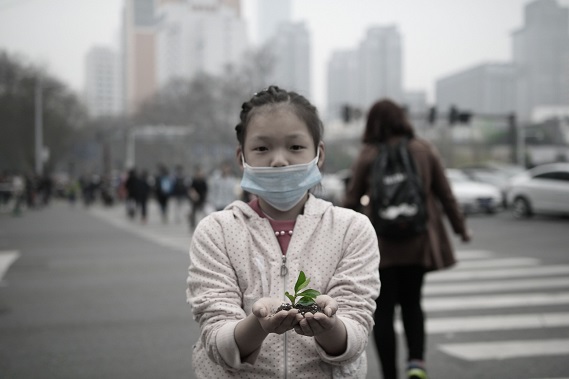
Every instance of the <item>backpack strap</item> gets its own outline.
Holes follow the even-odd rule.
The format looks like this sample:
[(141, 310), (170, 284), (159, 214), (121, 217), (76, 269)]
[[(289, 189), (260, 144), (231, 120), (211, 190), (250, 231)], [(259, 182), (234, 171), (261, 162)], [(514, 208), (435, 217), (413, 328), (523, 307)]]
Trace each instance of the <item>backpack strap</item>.
[(401, 157), (407, 173), (408, 177), (412, 178), (415, 182), (416, 187), (420, 195), (424, 198), (424, 190), (422, 185), (420, 173), (411, 157), (409, 152), (408, 145), (409, 140), (406, 138), (400, 142), (399, 147), (399, 153)]

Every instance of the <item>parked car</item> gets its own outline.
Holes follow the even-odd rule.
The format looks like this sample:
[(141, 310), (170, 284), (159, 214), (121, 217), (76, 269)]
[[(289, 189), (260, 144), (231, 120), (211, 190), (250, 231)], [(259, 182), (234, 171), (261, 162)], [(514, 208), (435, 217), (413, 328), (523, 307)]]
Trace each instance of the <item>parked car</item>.
[(525, 171), (525, 168), (521, 166), (490, 162), (482, 164), (464, 166), (460, 168), (469, 178), (475, 181), (493, 185), (499, 188), (502, 194), (502, 204), (504, 208), (506, 208), (507, 202), (507, 196), (506, 192), (512, 178), (516, 175)]
[(464, 214), (479, 213), (481, 212), (491, 214), (495, 213), (502, 208), (502, 196), (500, 190), (495, 186), (490, 184), (473, 181), (464, 173), (460, 170), (456, 169), (447, 169), (446, 174), (449, 180), (453, 192), (464, 213)]
[(535, 214), (554, 214), (569, 215), (569, 163), (552, 163), (538, 166), (524, 172), (514, 177), (508, 189), (507, 195), (508, 203), (514, 217), (518, 218), (529, 217)]

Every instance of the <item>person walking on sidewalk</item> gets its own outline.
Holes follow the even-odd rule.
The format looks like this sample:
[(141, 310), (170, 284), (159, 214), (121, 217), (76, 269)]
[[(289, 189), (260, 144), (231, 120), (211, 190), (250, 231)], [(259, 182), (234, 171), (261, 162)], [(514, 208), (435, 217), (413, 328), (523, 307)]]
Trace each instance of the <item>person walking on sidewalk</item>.
[(180, 223), (182, 219), (181, 216), (182, 209), (188, 198), (188, 187), (186, 178), (184, 174), (184, 170), (182, 165), (176, 165), (175, 170), (175, 174), (173, 179), (173, 183), (172, 196), (175, 200), (174, 209), (174, 218), (176, 223)]
[(202, 214), (204, 211), (208, 194), (208, 188), (207, 179), (201, 166), (197, 165), (194, 169), (194, 174), (191, 180), (191, 183), (188, 190), (188, 194), (191, 204), (191, 208), (189, 214), (189, 221), (190, 229), (194, 230), (196, 226), (197, 218), (198, 213)]
[[(469, 242), (471, 236), (445, 174), (444, 166), (435, 147), (425, 140), (417, 137), (402, 108), (388, 98), (377, 102), (370, 109), (362, 139), (363, 143), (360, 153), (352, 166), (352, 173), (343, 202), (344, 207), (360, 210), (362, 205), (360, 199), (365, 195), (371, 199), (371, 183), (372, 169), (375, 159), (381, 152), (382, 148), (389, 149), (407, 139), (407, 148), (420, 175), (426, 206), (428, 218), (425, 231), (401, 240), (385, 236), (379, 238), (379, 248), (382, 257), (379, 269), (382, 286), (375, 313), (374, 337), (380, 360), (384, 379), (397, 379), (396, 335), (394, 328), (394, 308), (400, 306), (408, 350), (407, 378), (425, 379), (427, 376), (424, 359), (425, 342), (424, 315), (421, 307), (422, 287), (425, 273), (450, 267), (455, 263), (453, 246), (447, 235), (441, 209), (448, 218), (455, 233), (461, 237), (463, 242)], [(362, 210), (372, 218), (370, 204), (366, 204)]]
[(168, 169), (162, 163), (158, 167), (158, 174), (156, 178), (154, 187), (156, 199), (159, 205), (161, 217), (163, 223), (167, 223), (168, 219), (168, 205), (169, 199), (172, 193), (173, 181), (169, 174)]
[(237, 199), (236, 190), (239, 183), (237, 178), (234, 176), (229, 162), (222, 162), (219, 172), (215, 172), (210, 179), (210, 198), (213, 205), (217, 211), (224, 209), (229, 204)]
[(135, 199), (137, 207), (140, 211), (140, 219), (142, 224), (146, 224), (148, 219), (147, 210), (148, 199), (150, 195), (151, 191), (151, 186), (149, 182), (149, 175), (147, 170), (142, 170), (135, 183)]
[(128, 172), (127, 177), (124, 183), (124, 187), (126, 192), (126, 198), (125, 202), (127, 215), (133, 221), (136, 215), (137, 205), (137, 190), (139, 178), (137, 172), (135, 168), (131, 168)]
[[(192, 363), (197, 377), (202, 378), (365, 378), (367, 369), (366, 348), (373, 321), (373, 312), (380, 285), (378, 272), (379, 254), (375, 233), (369, 219), (360, 213), (338, 207), (309, 193), (321, 180), (320, 168), (324, 164), (325, 154), (322, 138), (323, 128), (315, 107), (299, 94), (273, 86), (257, 93), (242, 105), (239, 123), (236, 128), (238, 142), (237, 159), (243, 172), (241, 187), (257, 196), (251, 202), (235, 201), (224, 209), (206, 216), (197, 226), (191, 242), (187, 297), (195, 319), (200, 324), (201, 334), (193, 350)], [(323, 293), (315, 299), (322, 312), (301, 314), (296, 308), (277, 311), (286, 290), (292, 291), (300, 271), (305, 271), (310, 280), (310, 287)]]

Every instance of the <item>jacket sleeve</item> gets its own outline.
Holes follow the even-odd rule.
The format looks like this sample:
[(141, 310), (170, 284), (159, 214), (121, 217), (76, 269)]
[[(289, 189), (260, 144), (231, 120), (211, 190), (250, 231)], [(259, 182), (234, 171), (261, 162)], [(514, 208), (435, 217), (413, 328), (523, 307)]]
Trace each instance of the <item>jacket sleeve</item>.
[(460, 234), (464, 232), (466, 228), (465, 224), (464, 217), (457, 202), (445, 173), (445, 169), (437, 151), (431, 147), (432, 186), (433, 193), (440, 202), (444, 211), (448, 218), (455, 234)]
[[(190, 247), (190, 263), (187, 281), (187, 301), (191, 306), (194, 319), (199, 323), (201, 331), (201, 341), (210, 359), (221, 366), (226, 370), (233, 371), (239, 368), (241, 361), (238, 347), (234, 338), (234, 330), (237, 323), (247, 316), (242, 308), (242, 299), (235, 272), (225, 251), (225, 242), (221, 225), (212, 216), (208, 216), (199, 223), (194, 233)], [(252, 362), (256, 358), (258, 351), (252, 354)]]
[(367, 216), (352, 212), (354, 216), (345, 236), (343, 249), (344, 254), (330, 282), (326, 293), (337, 301), (339, 306), (337, 315), (345, 324), (347, 332), (347, 348), (344, 354), (337, 356), (327, 355), (321, 347), (316, 344), (317, 348), (322, 360), (333, 365), (345, 365), (356, 364), (361, 354), (365, 353), (369, 335), (372, 330), (374, 323), (373, 317), (376, 306), (375, 300), (379, 295), (380, 286), (379, 271), (379, 265), (380, 257), (377, 238), (372, 225)]

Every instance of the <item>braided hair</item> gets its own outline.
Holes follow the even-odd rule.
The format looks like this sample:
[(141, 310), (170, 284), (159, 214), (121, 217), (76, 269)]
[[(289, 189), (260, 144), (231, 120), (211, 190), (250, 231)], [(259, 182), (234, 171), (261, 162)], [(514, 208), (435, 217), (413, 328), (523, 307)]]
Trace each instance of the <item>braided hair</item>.
[(313, 138), (316, 150), (323, 137), (323, 124), (319, 117), (317, 109), (304, 96), (292, 91), (287, 91), (276, 86), (272, 85), (267, 88), (255, 94), (249, 101), (243, 103), (240, 115), (240, 122), (235, 127), (237, 139), (241, 147), (244, 146), (245, 137), (248, 124), (252, 118), (258, 111), (262, 107), (272, 106), (273, 107), (284, 104), (290, 107), (297, 117), (303, 121), (307, 126), (310, 133)]

